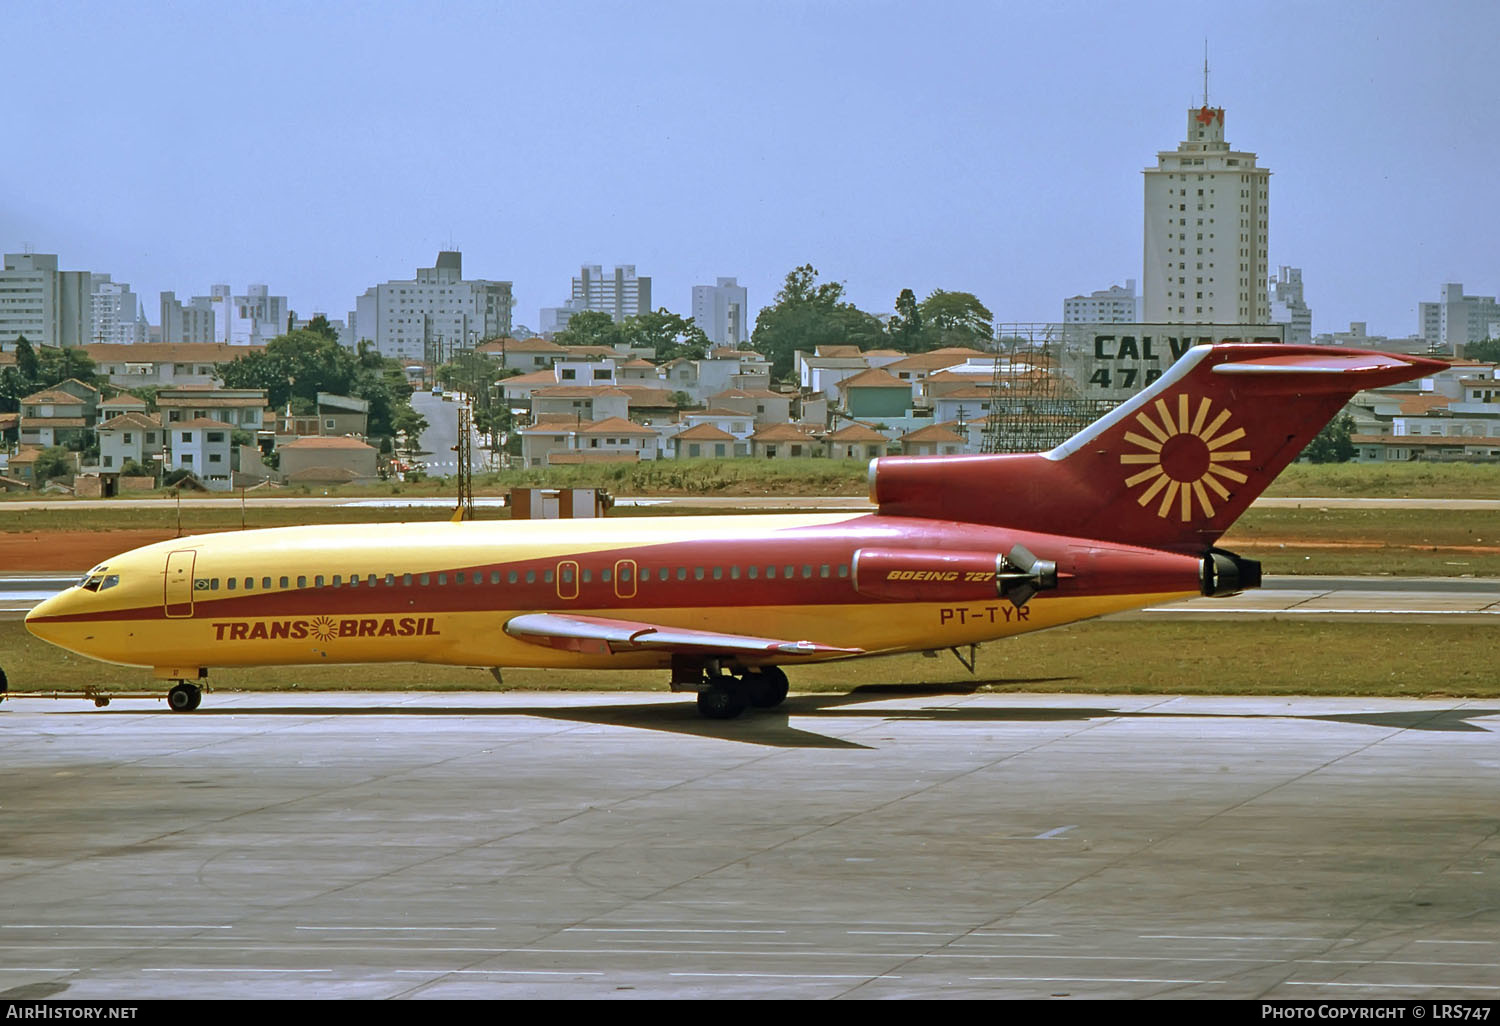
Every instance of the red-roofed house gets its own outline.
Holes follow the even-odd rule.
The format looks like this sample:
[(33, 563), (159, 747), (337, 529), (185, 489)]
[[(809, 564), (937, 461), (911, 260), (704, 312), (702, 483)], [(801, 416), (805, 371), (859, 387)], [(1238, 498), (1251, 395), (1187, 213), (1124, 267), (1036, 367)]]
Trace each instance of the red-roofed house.
[(350, 436), (307, 436), (279, 446), (281, 473), (289, 483), (323, 484), (366, 483), (378, 480), (378, 450), (367, 444)]
[(913, 402), (913, 386), (908, 382), (900, 380), (884, 369), (870, 369), (839, 382), (838, 389), (843, 397), (844, 409), (850, 417), (868, 419), (899, 418), (909, 415)]
[(154, 474), (156, 464), (155, 458), (161, 456), (165, 443), (165, 432), (157, 417), (140, 412), (130, 411), (121, 414), (99, 424), (96, 430), (100, 453), (99, 467), (103, 474), (118, 474), (127, 463), (132, 460)]
[(883, 434), (864, 424), (853, 421), (842, 428), (825, 436), (823, 440), (828, 456), (835, 459), (871, 459), (888, 455), (891, 443)]
[[(20, 401), (20, 442), (24, 444), (47, 447), (86, 438), (96, 418), (99, 398), (98, 392), (89, 386), (71, 380), (60, 385), (23, 397)], [(65, 389), (66, 385), (82, 386)]]
[(635, 460), (648, 460), (657, 458), (659, 434), (656, 430), (619, 417), (608, 417), (593, 422), (569, 423), (546, 422), (521, 429), (522, 458), (526, 467), (538, 467), (551, 464), (555, 453), (578, 452), (613, 452)]
[(735, 388), (725, 390), (709, 397), (708, 407), (736, 411), (752, 416), (757, 424), (774, 423), (788, 423), (791, 419), (792, 396), (763, 389), (744, 389)]
[(736, 451), (737, 446), (744, 445), (735, 436), (708, 423), (701, 423), (679, 432), (672, 440), (677, 458), (729, 458), (744, 454)]
[(819, 454), (818, 442), (810, 435), (792, 424), (776, 424), (761, 427), (750, 436), (752, 456), (757, 458), (778, 459), (792, 459), (813, 457)]
[(967, 443), (966, 439), (955, 433), (952, 424), (934, 424), (903, 435), (901, 440), (904, 455), (919, 456), (957, 455), (966, 452)]

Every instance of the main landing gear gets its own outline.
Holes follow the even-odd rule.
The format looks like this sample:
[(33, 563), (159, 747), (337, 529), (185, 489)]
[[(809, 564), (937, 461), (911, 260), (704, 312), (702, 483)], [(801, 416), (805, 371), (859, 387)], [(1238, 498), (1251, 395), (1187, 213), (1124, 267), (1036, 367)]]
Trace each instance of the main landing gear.
[(199, 686), (184, 681), (180, 681), (167, 692), (167, 703), (170, 709), (175, 712), (189, 712), (198, 708), (202, 700), (202, 690)]
[[(787, 675), (778, 666), (748, 668), (737, 674), (712, 674), (703, 677), (697, 687), (697, 703), (700, 714), (709, 719), (732, 719), (741, 714), (747, 706), (769, 709), (780, 705), (787, 696), (789, 688)], [(674, 688), (679, 686), (674, 679)]]

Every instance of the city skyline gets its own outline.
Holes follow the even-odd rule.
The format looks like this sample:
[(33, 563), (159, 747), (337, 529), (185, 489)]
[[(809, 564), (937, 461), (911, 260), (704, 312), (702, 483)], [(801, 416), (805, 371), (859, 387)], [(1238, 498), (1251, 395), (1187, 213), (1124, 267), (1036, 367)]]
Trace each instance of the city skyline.
[(1063, 299), (1142, 277), (1142, 171), (1180, 139), (1184, 111), (1202, 102), (1203, 40), (1210, 46), (1209, 103), (1225, 108), (1228, 135), (1271, 169), (1269, 267), (1300, 267), (1320, 334), (1364, 320), (1373, 332), (1401, 337), (1418, 331), (1418, 307), (1451, 281), (1483, 295), (1500, 290), (1494, 247), (1500, 216), (1484, 199), (1498, 144), (1484, 123), (1485, 46), (1500, 18), (1490, 5), (1453, 0), (1435, 5), (1380, 3), (1108, 6), (1067, 2), (1039, 11), (1003, 4), (677, 4), (450, 5), (435, 13), (401, 6), (246, 4), (205, 37), (213, 8), (60, 4), (8, 12), (13, 79), (47, 102), (11, 103), (11, 159), (0, 170), (0, 236), (7, 250), (58, 253), (63, 267), (109, 273), (147, 301), (164, 291), (200, 294), (216, 282), (267, 283), (299, 313), (345, 317), (365, 289), (456, 247), (473, 277), (514, 281), (517, 323), (536, 328), (540, 308), (559, 304), (580, 264), (634, 264), (654, 281), (655, 305), (688, 314), (692, 288), (731, 274), (749, 291), (749, 329), (792, 267), (809, 262), (864, 310), (889, 311), (900, 288), (973, 291), (1002, 321), (1054, 321)]

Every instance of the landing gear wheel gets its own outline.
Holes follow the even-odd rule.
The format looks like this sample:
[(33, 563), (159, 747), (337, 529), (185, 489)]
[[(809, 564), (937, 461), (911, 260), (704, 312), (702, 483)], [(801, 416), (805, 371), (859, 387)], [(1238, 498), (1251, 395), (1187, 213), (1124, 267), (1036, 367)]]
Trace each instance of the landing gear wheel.
[(737, 717), (744, 709), (746, 704), (744, 696), (738, 688), (714, 683), (697, 692), (697, 703), (700, 714), (706, 718), (725, 720)]
[(0, 703), (3, 703), (5, 696), (8, 692), (8, 680), (4, 671), (0, 668)]
[(749, 703), (756, 708), (773, 708), (779, 706), (786, 699), (789, 689), (789, 684), (786, 674), (779, 667), (769, 666), (755, 671), (747, 671), (743, 679), (747, 686)]
[(200, 688), (192, 684), (181, 682), (169, 690), (167, 698), (169, 707), (173, 712), (185, 712), (197, 709), (201, 703), (202, 693)]

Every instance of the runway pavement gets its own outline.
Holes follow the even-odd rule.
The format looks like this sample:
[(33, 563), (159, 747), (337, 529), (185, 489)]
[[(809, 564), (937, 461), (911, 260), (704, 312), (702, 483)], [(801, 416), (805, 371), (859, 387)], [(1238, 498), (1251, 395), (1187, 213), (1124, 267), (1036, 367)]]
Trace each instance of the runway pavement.
[(0, 793), (0, 997), (75, 1000), (221, 997), (869, 997), (1493, 999), (1500, 990), (1500, 826), (1496, 703), (1457, 701), (970, 695), (935, 688), (792, 698), (781, 710), (708, 723), (685, 700), (653, 695), (209, 695), (197, 713), (62, 701), (0, 704), (6, 763)]

